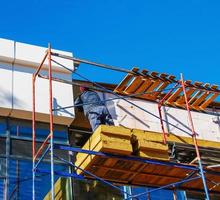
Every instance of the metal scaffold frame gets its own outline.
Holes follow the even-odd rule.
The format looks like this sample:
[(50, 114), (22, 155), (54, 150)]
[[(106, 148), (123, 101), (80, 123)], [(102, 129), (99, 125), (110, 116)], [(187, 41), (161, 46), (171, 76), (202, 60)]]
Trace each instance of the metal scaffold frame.
[[(33, 75), (32, 83), (33, 91), (33, 101), (32, 124), (32, 134), (33, 140), (32, 144), (33, 162), (33, 189), (32, 193), (33, 197), (32, 199), (35, 200), (36, 195), (35, 192), (35, 180), (37, 172), (44, 173), (50, 173), (51, 177), (51, 199), (54, 200), (55, 196), (54, 191), (54, 178), (55, 174), (60, 176), (77, 178), (80, 179), (84, 179), (83, 175), (78, 175), (75, 173), (71, 174), (57, 171), (54, 170), (54, 157), (62, 161), (68, 165), (80, 170), (89, 175), (95, 179), (103, 182), (103, 183), (113, 187), (114, 188), (127, 195), (127, 199), (136, 198), (143, 195), (147, 195), (149, 197), (150, 193), (158, 190), (172, 187), (177, 186), (186, 182), (201, 178), (203, 183), (203, 186), (206, 198), (208, 200), (210, 199), (203, 167), (193, 123), (184, 81), (182, 74), (180, 80), (176, 82), (173, 88), (169, 89), (169, 91), (158, 103), (158, 108), (161, 127), (163, 134), (163, 142), (166, 143), (167, 134), (164, 127), (163, 122), (167, 122), (162, 117), (162, 113), (161, 108), (165, 101), (172, 91), (178, 87), (182, 87), (188, 116), (190, 123), (192, 135), (198, 163), (198, 167), (194, 166), (177, 163), (166, 162), (162, 161), (156, 161), (135, 157), (123, 156), (100, 152), (85, 150), (79, 148), (73, 147), (69, 147), (58, 145), (54, 145), (53, 122), (53, 104), (52, 100), (53, 98), (52, 81), (57, 81), (62, 82), (73, 85), (73, 83), (68, 81), (55, 78), (52, 75), (52, 62), (57, 64), (69, 71), (76, 74), (85, 80), (96, 85), (92, 87), (98, 89), (102, 91), (109, 92), (117, 97), (114, 99), (122, 99), (127, 102), (147, 112), (147, 111), (132, 102), (129, 101), (127, 97), (134, 97), (142, 94), (129, 95), (121, 96), (115, 92), (106, 88), (99, 84), (91, 81), (83, 76), (79, 74), (74, 70), (69, 69), (63, 65), (52, 59), (52, 56), (59, 57), (65, 59), (71, 60), (77, 63), (82, 63), (92, 65), (94, 66), (131, 74), (138, 76), (143, 74), (125, 69), (97, 63), (81, 59), (63, 55), (56, 53), (51, 52), (51, 47), (50, 43), (43, 59), (41, 63)], [(110, 182), (103, 179), (87, 171), (80, 168), (73, 163), (62, 158), (54, 154), (54, 149), (57, 149), (75, 152), (79, 152), (93, 155), (117, 158), (137, 161), (145, 163), (152, 163), (158, 165), (174, 166), (185, 169), (190, 169), (194, 173), (198, 172), (200, 174), (198, 176), (186, 178), (180, 181), (157, 188), (148, 191), (137, 195), (132, 195), (128, 193), (124, 190)], [(35, 109), (36, 101), (36, 93), (35, 89), (37, 77), (49, 79), (49, 98), (48, 103), (49, 107), (50, 131), (48, 135), (40, 147), (36, 150), (36, 107)], [(51, 169), (49, 171), (47, 170), (38, 169), (39, 164), (40, 164), (48, 152), (50, 152)], [(48, 76), (44, 76), (40, 75), (40, 71), (47, 58), (48, 62)], [(74, 107), (76, 105), (65, 107), (65, 108)], [(176, 190), (174, 189), (174, 190), (176, 194)]]

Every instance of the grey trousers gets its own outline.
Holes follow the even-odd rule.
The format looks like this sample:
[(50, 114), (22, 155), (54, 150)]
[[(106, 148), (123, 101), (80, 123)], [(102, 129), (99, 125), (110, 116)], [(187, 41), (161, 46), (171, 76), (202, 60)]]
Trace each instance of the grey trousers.
[(89, 111), (88, 116), (89, 121), (93, 131), (94, 132), (98, 126), (102, 124), (109, 125), (114, 125), (113, 119), (112, 118), (107, 108), (105, 107), (107, 106), (99, 106), (95, 107)]

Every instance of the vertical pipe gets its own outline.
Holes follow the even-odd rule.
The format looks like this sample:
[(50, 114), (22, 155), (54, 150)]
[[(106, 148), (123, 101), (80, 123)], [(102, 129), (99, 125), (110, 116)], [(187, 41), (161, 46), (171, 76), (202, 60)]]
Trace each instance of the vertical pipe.
[(6, 163), (5, 170), (5, 182), (4, 199), (7, 200), (9, 197), (9, 164), (10, 148), (10, 135), (9, 124), (9, 120), (7, 117), (6, 122), (6, 158), (5, 163), (6, 161), (5, 165)]
[(33, 73), (32, 80), (32, 157), (33, 155), (32, 162), (32, 200), (35, 200), (35, 151), (36, 153), (35, 144), (36, 138), (36, 134), (35, 130), (36, 132), (35, 116), (35, 76)]
[(32, 199), (35, 200), (35, 175), (36, 171), (35, 168), (35, 164), (36, 146), (36, 115), (35, 110), (36, 112), (35, 106), (36, 102), (35, 104), (36, 99), (35, 96), (36, 96), (35, 91), (35, 85), (36, 77), (41, 69), (43, 65), (43, 64), (46, 59), (48, 55), (48, 53), (46, 53), (40, 65), (37, 69), (37, 70), (32, 76), (32, 157), (33, 155), (32, 164)]
[(175, 187), (173, 190), (173, 200), (177, 200), (177, 195)]
[(132, 200), (132, 196), (131, 198), (132, 194), (132, 191), (131, 186), (123, 186), (123, 189), (124, 193), (123, 193), (124, 195), (124, 199), (127, 199)]
[(147, 194), (147, 200), (151, 200), (150, 193), (149, 191)]
[(132, 200), (132, 196), (131, 198), (132, 194), (132, 190), (131, 186), (128, 186), (127, 191), (129, 195), (131, 200)]
[(126, 189), (127, 186), (123, 186), (124, 195), (124, 199), (128, 199), (127, 191), (127, 187)]
[(162, 117), (161, 105), (159, 103), (158, 105), (158, 109), (160, 120), (161, 127), (163, 134), (163, 143), (166, 144), (167, 138), (167, 132), (166, 134), (165, 130)]
[(185, 200), (188, 200), (187, 196), (186, 191), (183, 191), (183, 195)]
[(51, 135), (50, 140), (51, 148), (50, 146), (51, 154), (51, 200), (54, 200), (54, 195), (55, 197), (54, 190), (54, 155), (53, 150), (54, 152), (53, 145), (53, 101), (52, 84), (52, 71), (51, 54), (51, 46), (49, 43), (48, 48), (48, 62), (49, 70), (48, 68), (49, 82), (49, 104), (50, 122), (50, 133)]
[[(16, 178), (17, 176), (16, 185), (16, 199), (19, 199), (19, 191), (20, 187), (19, 182), (20, 171), (19, 170), (19, 161), (17, 158), (16, 163)], [(19, 136), (19, 126), (17, 126), (17, 136)]]
[(163, 143), (166, 144), (167, 140), (167, 132), (166, 134), (164, 126), (163, 121), (161, 108), (164, 102), (165, 100), (166, 102), (167, 97), (169, 97), (172, 92), (179, 84), (180, 83), (176, 83), (173, 88), (171, 88), (167, 94), (158, 102), (158, 109), (160, 121), (161, 127), (163, 134)]
[(200, 172), (202, 179), (203, 185), (205, 192), (206, 200), (209, 200), (210, 199), (208, 190), (206, 180), (204, 173), (200, 154), (197, 140), (193, 122), (191, 113), (189, 105), (188, 98), (186, 92), (185, 85), (182, 73), (181, 76), (181, 84), (183, 89), (185, 101), (189, 119), (192, 133), (192, 136), (196, 152), (199, 166)]
[[(72, 187), (71, 186), (72, 200), (73, 200), (77, 199), (76, 194), (77, 189), (76, 187), (76, 183), (75, 179), (71, 178), (70, 179), (70, 183)], [(69, 132), (70, 134), (70, 130), (68, 127), (68, 138), (69, 144), (70, 146), (74, 146), (75, 148), (76, 144), (75, 136), (75, 132), (74, 130), (70, 136)], [(69, 162), (73, 162), (75, 165), (76, 158), (76, 154), (75, 152), (71, 152), (71, 154), (69, 154)], [(71, 173), (76, 173), (75, 167), (71, 166), (70, 165), (70, 169)]]

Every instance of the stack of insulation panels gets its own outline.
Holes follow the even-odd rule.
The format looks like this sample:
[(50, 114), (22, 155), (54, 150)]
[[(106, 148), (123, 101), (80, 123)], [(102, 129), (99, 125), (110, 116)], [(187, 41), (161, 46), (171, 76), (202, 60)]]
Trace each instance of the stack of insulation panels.
[[(184, 190), (203, 190), (203, 186), (201, 177), (197, 176), (198, 170), (197, 165), (189, 164), (183, 164), (173, 163), (169, 161), (168, 150), (168, 146), (163, 143), (163, 135), (160, 133), (145, 131), (134, 129), (129, 129), (122, 127), (118, 127), (101, 125), (94, 133), (83, 147), (83, 149), (109, 153), (118, 155), (114, 157), (108, 156), (93, 155), (82, 153), (77, 153), (75, 165), (77, 166), (77, 173), (89, 178), (94, 178), (92, 175), (87, 173), (86, 171), (106, 180), (117, 183), (144, 186), (158, 187), (174, 183), (188, 178), (189, 174), (193, 174), (191, 178), (195, 178), (195, 180), (181, 184), (180, 188)], [(214, 183), (220, 182), (220, 172), (218, 168), (213, 169), (205, 168), (204, 169), (207, 179), (212, 181), (207, 183), (209, 188), (212, 188), (212, 192), (220, 192), (220, 186), (216, 186)], [(193, 140), (183, 136), (181, 138), (174, 135), (169, 135), (166, 141), (174, 143), (175, 142), (187, 145), (193, 145)], [(206, 142), (208, 141), (198, 139), (198, 144), (202, 147), (210, 147), (219, 148), (220, 147), (219, 142)]]
[[(121, 127), (100, 125), (97, 129), (85, 144), (82, 149), (114, 154), (116, 155), (135, 156), (146, 158), (162, 160), (169, 160), (168, 151), (168, 145), (161, 143), (163, 142), (153, 141), (147, 140), (147, 135), (142, 132), (138, 130), (133, 130)], [(80, 168), (91, 172), (99, 176), (105, 176), (105, 178), (110, 180), (115, 178), (118, 179), (120, 173), (124, 173), (121, 178), (126, 182), (130, 174), (127, 170), (136, 170), (140, 167), (140, 163), (121, 159), (117, 158), (104, 157), (95, 155), (91, 155), (83, 153), (78, 153), (76, 157), (76, 165)], [(77, 172), (79, 174), (83, 174), (82, 170), (78, 169)], [(118, 168), (119, 171), (115, 170), (113, 170)]]

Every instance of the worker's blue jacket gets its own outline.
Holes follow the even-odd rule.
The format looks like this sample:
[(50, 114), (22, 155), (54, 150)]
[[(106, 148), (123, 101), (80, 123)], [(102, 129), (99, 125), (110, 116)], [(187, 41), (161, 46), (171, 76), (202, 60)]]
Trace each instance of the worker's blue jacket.
[(76, 98), (75, 102), (75, 106), (80, 106), (80, 104), (83, 108), (83, 109), (85, 116), (88, 116), (89, 112), (95, 112), (95, 111), (98, 106), (102, 106), (104, 105), (100, 98), (96, 92), (89, 90), (87, 90), (83, 92), (80, 96)]

